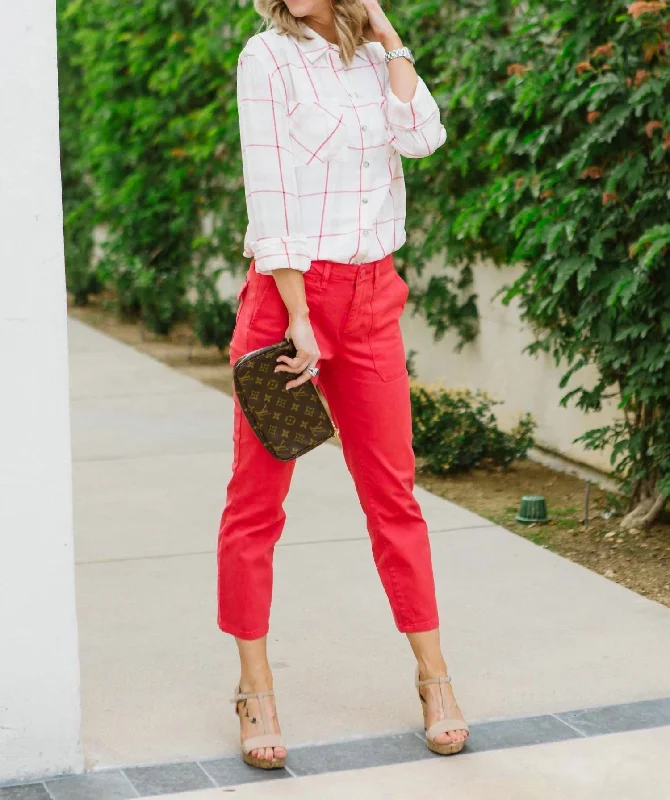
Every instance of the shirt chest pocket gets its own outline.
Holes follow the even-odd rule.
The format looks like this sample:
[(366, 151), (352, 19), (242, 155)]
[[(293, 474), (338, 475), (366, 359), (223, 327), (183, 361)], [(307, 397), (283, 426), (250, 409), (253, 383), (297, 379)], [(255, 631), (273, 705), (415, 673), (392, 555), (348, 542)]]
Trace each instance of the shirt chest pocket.
[(388, 122), (386, 110), (386, 99), (382, 96), (377, 97), (373, 97), (363, 102), (357, 111), (358, 119), (360, 120), (365, 146), (371, 148), (382, 148), (389, 143), (391, 136), (388, 126)]
[(348, 140), (347, 129), (344, 123), (344, 111), (336, 101), (294, 102), (290, 104), (288, 112), (291, 146), (296, 166), (307, 166), (312, 164), (345, 161), (348, 155)]

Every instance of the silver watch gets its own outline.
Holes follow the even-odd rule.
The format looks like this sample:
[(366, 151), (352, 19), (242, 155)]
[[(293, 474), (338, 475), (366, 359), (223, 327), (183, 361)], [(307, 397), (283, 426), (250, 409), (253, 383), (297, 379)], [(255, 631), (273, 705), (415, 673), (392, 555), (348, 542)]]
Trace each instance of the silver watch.
[(394, 58), (403, 57), (410, 61), (411, 64), (414, 65), (415, 61), (414, 57), (411, 51), (408, 47), (403, 47), (394, 49), (386, 53), (385, 58), (385, 62), (387, 63)]

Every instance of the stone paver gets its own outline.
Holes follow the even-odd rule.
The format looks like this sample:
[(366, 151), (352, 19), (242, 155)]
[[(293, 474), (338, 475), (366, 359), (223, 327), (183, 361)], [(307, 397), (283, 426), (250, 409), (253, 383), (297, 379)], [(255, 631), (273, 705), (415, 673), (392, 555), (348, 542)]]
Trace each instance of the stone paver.
[[(230, 467), (231, 399), (73, 321), (70, 328), (72, 383), (78, 389), (72, 403), (74, 439), (77, 588), (83, 679), (83, 728), (88, 767), (200, 760), (237, 752), (237, 725), (227, 700), (237, 676), (234, 641), (219, 634), (215, 624), (216, 534)], [(670, 611), (440, 499), (417, 490), (431, 528), (439, 600), (450, 667), (465, 712), (472, 721), (554, 713), (670, 696)], [(287, 505), (289, 524), (276, 552), (276, 587), (270, 647), (284, 732), (290, 746), (417, 730), (421, 713), (412, 685), (412, 659), (405, 641), (396, 631), (372, 562), (364, 521), (339, 449), (327, 444), (300, 460)], [(112, 385), (85, 377), (97, 352), (114, 369)], [(147, 389), (143, 391), (139, 360), (146, 363)]]

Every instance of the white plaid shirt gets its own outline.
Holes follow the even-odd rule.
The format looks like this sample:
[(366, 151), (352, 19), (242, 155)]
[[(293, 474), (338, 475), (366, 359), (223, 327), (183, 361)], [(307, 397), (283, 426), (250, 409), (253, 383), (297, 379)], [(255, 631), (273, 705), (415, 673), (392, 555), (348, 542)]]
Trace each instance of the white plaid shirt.
[(345, 69), (337, 47), (309, 29), (312, 40), (301, 42), (270, 30), (250, 38), (238, 61), (238, 101), (244, 177), (249, 222), (243, 255), (254, 258), (257, 272), (267, 273), (286, 266), (306, 272), (314, 259), (356, 264), (378, 260), (398, 249), (405, 241), (405, 188), (400, 155), (416, 158), (427, 156), (444, 143), (446, 136), (435, 101), (420, 77), (413, 101), (401, 102), (392, 92), (382, 44), (368, 43), (358, 48), (352, 64)]

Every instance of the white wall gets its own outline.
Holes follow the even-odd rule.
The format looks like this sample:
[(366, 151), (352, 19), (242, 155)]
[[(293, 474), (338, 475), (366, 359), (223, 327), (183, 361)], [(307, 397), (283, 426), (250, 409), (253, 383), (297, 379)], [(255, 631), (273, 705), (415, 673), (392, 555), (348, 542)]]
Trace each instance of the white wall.
[[(501, 287), (512, 282), (519, 273), (515, 268), (500, 269), (482, 262), (474, 268), (474, 291), (478, 296), (481, 327), (477, 340), (456, 354), (457, 335), (449, 333), (440, 342), (434, 342), (432, 332), (421, 317), (406, 313), (402, 321), (406, 349), (418, 351), (414, 362), (421, 380), (442, 381), (446, 387), (484, 390), (505, 404), (494, 410), (503, 427), (510, 428), (523, 412), (531, 412), (538, 424), (536, 439), (538, 444), (580, 463), (606, 471), (610, 469), (608, 453), (586, 452), (581, 444), (574, 444), (575, 439), (589, 429), (608, 424), (617, 414), (615, 404), (611, 403), (601, 412), (587, 415), (572, 406), (560, 408), (560, 400), (567, 390), (558, 389), (561, 376), (565, 370), (556, 367), (550, 356), (532, 357), (521, 352), (532, 340), (531, 332), (520, 320), (517, 306), (505, 307), (495, 296)], [(581, 372), (568, 388), (583, 383), (589, 387), (596, 383), (596, 371), (592, 369)], [(424, 279), (431, 274), (427, 268)]]
[(66, 322), (58, 126), (55, 0), (4, 0), (0, 4), (0, 781), (81, 770), (79, 683), (74, 587)]

